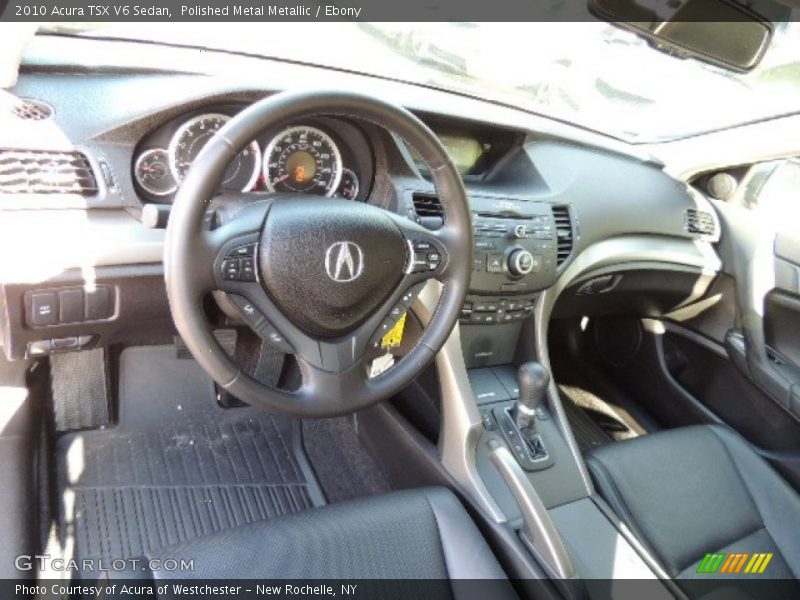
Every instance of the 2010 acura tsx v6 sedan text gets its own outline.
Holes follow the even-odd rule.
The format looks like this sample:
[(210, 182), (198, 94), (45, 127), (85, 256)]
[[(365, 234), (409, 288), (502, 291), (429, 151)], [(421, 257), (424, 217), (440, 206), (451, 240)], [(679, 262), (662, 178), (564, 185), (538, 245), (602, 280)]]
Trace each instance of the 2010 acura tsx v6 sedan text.
[(744, 19), (615, 19), (627, 2), (595, 1), (591, 21), (498, 23), (105, 22), (1, 24), (0, 138), (0, 571), (4, 597), (141, 597), (566, 598), (799, 598), (800, 556), (800, 28), (765, 1), (742, 7)]

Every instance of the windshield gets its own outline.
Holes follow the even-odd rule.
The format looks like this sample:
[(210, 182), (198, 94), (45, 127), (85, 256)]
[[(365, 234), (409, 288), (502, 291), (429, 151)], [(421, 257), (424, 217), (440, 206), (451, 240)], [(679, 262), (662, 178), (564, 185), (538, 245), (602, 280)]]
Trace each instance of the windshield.
[(797, 23), (781, 24), (761, 65), (749, 74), (737, 74), (690, 59), (675, 58), (650, 48), (643, 39), (606, 23), (334, 23), (309, 25), (300, 23), (196, 24), (58, 23), (43, 30), (89, 36), (115, 37), (196, 46), (287, 59), (383, 76), (464, 93), (563, 120), (632, 142), (668, 140), (796, 112), (800, 106), (800, 43)]

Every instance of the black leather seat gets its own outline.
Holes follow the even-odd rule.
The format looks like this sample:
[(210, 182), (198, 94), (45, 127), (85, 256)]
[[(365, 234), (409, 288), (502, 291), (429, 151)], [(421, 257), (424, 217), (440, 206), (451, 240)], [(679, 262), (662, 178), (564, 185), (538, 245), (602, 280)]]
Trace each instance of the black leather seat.
[[(696, 572), (706, 553), (774, 553), (762, 577), (796, 579), (800, 572), (800, 496), (737, 434), (722, 426), (692, 426), (658, 433), (596, 449), (587, 458), (587, 463), (600, 493), (632, 531), (650, 550), (670, 576), (676, 579), (694, 579), (708, 576)], [(745, 578), (744, 567), (738, 576)]]
[(160, 551), (157, 556), (139, 557), (149, 559), (194, 559), (194, 572), (158, 571), (149, 574), (154, 580), (195, 578), (204, 579), (336, 579), (343, 580), (422, 579), (443, 582), (425, 591), (437, 596), (459, 599), (475, 595), (475, 590), (465, 585), (452, 585), (451, 580), (479, 579), (495, 581), (490, 590), (493, 596), (516, 598), (510, 583), (476, 526), (456, 497), (446, 488), (427, 488), (401, 492), (340, 504), (261, 522), (203, 537)]

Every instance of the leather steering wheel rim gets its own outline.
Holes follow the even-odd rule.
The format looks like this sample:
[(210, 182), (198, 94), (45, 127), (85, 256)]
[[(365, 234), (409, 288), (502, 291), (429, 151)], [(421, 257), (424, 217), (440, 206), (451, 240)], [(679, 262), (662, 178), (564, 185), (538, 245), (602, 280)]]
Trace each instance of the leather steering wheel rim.
[[(345, 92), (304, 91), (279, 93), (257, 102), (232, 118), (202, 149), (178, 190), (169, 219), (165, 247), (165, 281), (170, 307), (177, 330), (200, 365), (221, 387), (244, 402), (267, 411), (306, 417), (339, 416), (370, 406), (398, 392), (415, 378), (442, 348), (459, 317), (468, 288), (472, 265), (472, 225), (466, 193), (459, 175), (438, 138), (425, 124), (404, 108), (364, 95)], [(262, 384), (237, 366), (217, 342), (203, 308), (204, 297), (221, 286), (218, 270), (222, 249), (232, 246), (225, 233), (203, 230), (204, 211), (218, 190), (227, 166), (239, 151), (271, 126), (293, 122), (313, 114), (365, 120), (400, 136), (418, 151), (428, 168), (445, 213), (444, 224), (438, 231), (428, 231), (411, 221), (368, 204), (360, 210), (385, 212), (405, 238), (429, 242), (444, 253), (443, 265), (429, 276), (443, 284), (438, 304), (417, 344), (388, 371), (372, 379), (367, 378), (363, 358), (356, 359), (356, 337), (353, 333), (353, 362), (340, 369), (329, 369), (317, 360), (296, 352), (304, 382), (298, 390), (283, 390)], [(266, 219), (254, 205), (251, 217), (241, 216), (239, 223)], [(414, 275), (404, 274), (400, 284), (407, 284)], [(414, 261), (414, 246), (409, 242), (410, 261)], [(320, 341), (320, 348), (328, 348), (333, 342)], [(259, 237), (265, 224), (257, 223)], [(295, 330), (287, 321), (286, 327)]]

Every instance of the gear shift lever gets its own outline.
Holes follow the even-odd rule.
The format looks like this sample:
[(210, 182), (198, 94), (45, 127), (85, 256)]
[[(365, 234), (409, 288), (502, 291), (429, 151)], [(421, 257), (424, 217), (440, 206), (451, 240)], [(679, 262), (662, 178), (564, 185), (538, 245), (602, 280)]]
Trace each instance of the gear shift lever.
[(550, 380), (550, 373), (539, 362), (527, 362), (520, 366), (517, 375), (519, 391), (519, 396), (514, 406), (513, 414), (516, 425), (522, 435), (529, 439), (535, 432), (535, 425), (536, 411), (544, 403)]

